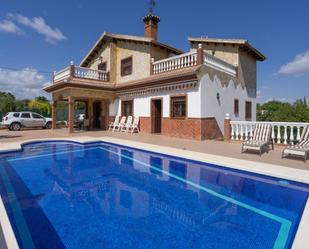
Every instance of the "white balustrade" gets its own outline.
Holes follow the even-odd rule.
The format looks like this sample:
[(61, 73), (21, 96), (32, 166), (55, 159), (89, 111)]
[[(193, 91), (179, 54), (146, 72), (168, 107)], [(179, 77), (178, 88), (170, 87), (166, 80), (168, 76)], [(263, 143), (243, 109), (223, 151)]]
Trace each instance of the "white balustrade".
[(235, 77), (236, 75), (236, 68), (235, 66), (224, 61), (206, 52), (204, 52), (204, 64), (209, 66), (213, 68), (221, 71), (231, 75)]
[[(183, 54), (154, 62), (152, 62), (153, 66), (153, 73), (155, 74), (172, 71), (178, 69), (189, 67), (197, 65), (197, 52), (189, 52)], [(235, 77), (236, 75), (236, 68), (235, 66), (224, 61), (216, 57), (211, 55), (206, 52), (204, 52), (204, 64), (208, 66), (223, 72), (231, 75)]]
[(65, 79), (70, 77), (70, 68), (68, 67), (66, 68), (65, 68), (62, 70), (54, 73), (54, 74), (53, 78), (54, 82), (58, 82)]
[(284, 129), (284, 144), (287, 144), (287, 127), (285, 124)]
[(184, 68), (189, 67), (196, 65), (197, 61), (197, 56), (196, 52), (188, 52), (190, 53), (186, 53), (176, 56), (154, 62), (153, 63), (153, 73), (156, 74), (164, 72), (172, 71), (172, 70)]
[(79, 78), (90, 79), (104, 81), (108, 81), (108, 72), (100, 70), (90, 69), (91, 68), (77, 67), (75, 65), (75, 68), (74, 77)]
[(252, 140), (254, 129), (257, 124), (271, 124), (271, 138), (274, 143), (281, 144), (281, 143), (286, 144), (293, 144), (300, 140), (301, 132), (304, 127), (309, 124), (309, 123), (284, 122), (274, 122), (242, 121), (231, 121), (231, 140), (239, 140), (243, 141), (248, 140)]
[[(77, 78), (88, 79), (96, 80), (101, 81), (109, 81), (109, 73), (105, 71), (92, 69), (88, 68), (74, 66), (74, 73), (73, 77)], [(54, 82), (58, 82), (63, 81), (71, 76), (70, 73), (71, 70), (70, 67), (68, 67), (60, 71), (54, 73), (53, 80), (54, 78)]]

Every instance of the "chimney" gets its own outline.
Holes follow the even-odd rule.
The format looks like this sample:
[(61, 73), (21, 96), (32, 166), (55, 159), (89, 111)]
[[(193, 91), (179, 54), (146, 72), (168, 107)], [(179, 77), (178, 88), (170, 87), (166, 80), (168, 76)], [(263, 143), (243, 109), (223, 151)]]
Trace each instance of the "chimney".
[(157, 41), (158, 39), (158, 23), (160, 22), (160, 18), (158, 16), (154, 15), (150, 12), (148, 15), (143, 18), (143, 19), (145, 26), (145, 37), (150, 38)]

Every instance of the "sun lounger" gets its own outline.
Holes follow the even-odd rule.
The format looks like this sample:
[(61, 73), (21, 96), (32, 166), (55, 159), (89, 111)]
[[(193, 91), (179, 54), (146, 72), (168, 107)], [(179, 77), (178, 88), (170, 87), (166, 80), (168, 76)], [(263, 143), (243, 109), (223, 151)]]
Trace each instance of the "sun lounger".
[(108, 129), (110, 131), (112, 131), (114, 128), (114, 126), (119, 124), (119, 122), (120, 116), (116, 116), (114, 122), (110, 122)]
[(121, 128), (122, 133), (124, 131), (128, 131), (129, 127), (133, 126), (132, 125), (133, 116), (132, 118), (132, 116), (128, 116), (127, 121)]
[(134, 119), (133, 124), (129, 127), (128, 128), (127, 132), (131, 132), (132, 135), (136, 129), (137, 132), (139, 132), (139, 117), (134, 117)]
[(248, 150), (258, 151), (260, 155), (261, 157), (261, 155), (264, 150), (269, 151), (269, 147), (270, 143), (272, 145), (272, 149), (274, 149), (273, 143), (271, 139), (271, 128), (270, 124), (257, 124), (253, 132), (253, 136), (252, 140), (245, 141), (242, 145), (242, 149), (241, 151), (242, 153)]
[(309, 125), (307, 125), (307, 126), (303, 128), (302, 134), (300, 139), (298, 143), (294, 145), (290, 145), (282, 151), (282, 158), (290, 156), (303, 157), (304, 159), (304, 163), (309, 157)]
[(123, 116), (118, 124), (115, 124), (112, 131), (120, 131), (125, 124), (126, 120), (126, 118), (127, 117)]

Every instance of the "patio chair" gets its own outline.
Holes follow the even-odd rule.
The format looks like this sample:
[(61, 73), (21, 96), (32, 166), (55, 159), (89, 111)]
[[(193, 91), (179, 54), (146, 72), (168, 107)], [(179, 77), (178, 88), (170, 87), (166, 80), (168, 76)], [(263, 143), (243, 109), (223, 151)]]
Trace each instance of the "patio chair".
[(114, 126), (112, 131), (120, 131), (125, 124), (126, 120), (126, 118), (127, 117), (123, 116), (118, 124), (114, 124)]
[(136, 129), (138, 133), (140, 131), (139, 128), (139, 117), (137, 116), (138, 117), (134, 117), (134, 119), (133, 124), (129, 127), (128, 128), (127, 132), (130, 132), (130, 130), (132, 135)]
[(126, 131), (127, 132), (130, 126), (131, 128), (132, 124), (133, 118), (132, 116), (128, 116), (127, 121), (121, 128), (122, 133), (124, 131)]
[(300, 140), (294, 145), (290, 145), (283, 150), (282, 154), (282, 158), (288, 157), (289, 156), (304, 157), (304, 163), (309, 157), (309, 125), (308, 125), (304, 127), (302, 133)]
[(269, 124), (256, 124), (256, 126), (253, 132), (253, 136), (252, 140), (249, 140), (243, 143), (241, 153), (243, 153), (248, 150), (258, 151), (260, 156), (263, 152), (265, 149), (268, 153), (269, 151), (269, 147), (270, 143), (272, 145), (272, 149), (274, 149), (274, 147), (273, 142), (271, 138), (271, 125)]
[(120, 116), (116, 116), (114, 122), (110, 122), (108, 128), (109, 131), (112, 131), (115, 125), (118, 125), (119, 123)]

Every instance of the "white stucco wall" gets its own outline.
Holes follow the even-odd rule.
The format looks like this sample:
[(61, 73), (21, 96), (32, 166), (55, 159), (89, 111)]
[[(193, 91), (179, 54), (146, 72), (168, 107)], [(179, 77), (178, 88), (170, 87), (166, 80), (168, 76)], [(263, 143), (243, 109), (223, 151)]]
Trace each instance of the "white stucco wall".
[[(252, 101), (252, 120), (254, 121), (256, 117), (256, 99), (248, 96), (246, 89), (239, 84), (236, 85), (231, 79), (227, 86), (222, 84), (219, 78), (215, 76), (212, 81), (207, 73), (200, 80), (198, 85), (195, 89), (174, 91), (175, 92), (165, 92), (161, 94), (134, 97), (134, 115), (142, 117), (150, 117), (150, 107), (151, 99), (156, 98), (163, 98), (163, 117), (170, 118), (170, 96), (181, 94), (187, 94), (188, 113), (187, 118), (202, 118), (215, 117), (222, 133), (224, 132), (224, 120), (226, 113), (229, 113), (232, 120), (245, 120), (245, 101)], [(110, 115), (114, 116), (117, 115), (121, 115), (121, 100), (117, 99), (110, 105)], [(234, 99), (239, 99), (239, 116), (234, 115)], [(217, 100), (217, 92), (220, 96), (220, 101)]]
[[(201, 87), (201, 94), (202, 98), (201, 105), (202, 114), (201, 117), (215, 117), (220, 128), (223, 133), (225, 113), (229, 113), (231, 120), (245, 120), (245, 101), (252, 101), (252, 120), (254, 121), (256, 118), (256, 98), (250, 98), (247, 93), (246, 88), (243, 88), (240, 84), (236, 85), (231, 79), (227, 86), (223, 86), (219, 78), (215, 76), (213, 80), (211, 80), (208, 74), (207, 74), (202, 77), (200, 81)], [(239, 116), (234, 116), (234, 99), (239, 99)], [(217, 92), (221, 96), (219, 102), (217, 99)]]
[(119, 108), (121, 108), (120, 101), (119, 99), (115, 99), (113, 103), (112, 101), (109, 106), (109, 112), (110, 116), (112, 116), (121, 115), (117, 113), (121, 113), (121, 109)]
[[(138, 96), (134, 97), (134, 115), (142, 117), (150, 117), (151, 113), (151, 107), (150, 109), (151, 99), (156, 98), (162, 98), (163, 110), (163, 117), (170, 117), (170, 96), (181, 94), (187, 94), (188, 104), (188, 112), (187, 116), (190, 118), (197, 118), (201, 117), (201, 94), (198, 85), (196, 88), (188, 90), (181, 90), (177, 91), (160, 93), (146, 96)], [(110, 115), (114, 116), (117, 115), (121, 115), (121, 100), (117, 99), (114, 102), (110, 104)]]

